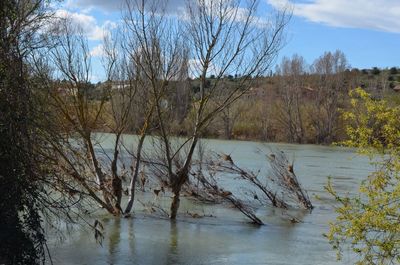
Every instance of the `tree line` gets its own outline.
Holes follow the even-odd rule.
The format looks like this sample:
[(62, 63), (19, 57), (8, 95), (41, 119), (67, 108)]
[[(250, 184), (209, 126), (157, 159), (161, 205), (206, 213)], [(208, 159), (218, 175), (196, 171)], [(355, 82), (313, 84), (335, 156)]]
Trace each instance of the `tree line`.
[[(341, 113), (351, 107), (348, 94), (350, 90), (360, 87), (367, 90), (377, 99), (386, 98), (391, 101), (397, 101), (396, 89), (398, 76), (397, 68), (383, 69), (374, 68), (361, 70), (351, 67), (344, 53), (339, 50), (331, 52), (326, 52), (315, 60), (312, 64), (308, 64), (302, 56), (296, 54), (289, 58), (285, 57), (267, 76), (251, 77), (252, 81), (251, 87), (238, 99), (234, 105), (228, 105), (219, 113), (214, 118), (203, 132), (203, 137), (227, 139), (257, 140), (275, 142), (329, 144), (346, 139), (346, 121), (341, 118)], [(172, 80), (170, 84), (173, 90), (163, 98), (163, 104), (171, 113), (171, 133), (177, 136), (185, 136), (190, 135), (192, 114), (200, 89), (200, 78), (188, 77), (188, 82), (184, 85)], [(132, 113), (126, 132), (136, 134), (140, 133), (140, 126), (144, 115), (140, 107)], [(235, 87), (241, 78), (240, 74), (221, 76), (219, 91), (229, 91)], [(101, 95), (101, 91), (106, 87), (106, 83), (99, 83), (89, 89), (93, 95)], [(216, 76), (213, 74), (206, 76), (204, 85), (206, 89), (212, 86), (216, 80)], [(109, 131), (108, 127), (101, 127), (101, 131)], [(117, 84), (111, 85), (116, 88)]]

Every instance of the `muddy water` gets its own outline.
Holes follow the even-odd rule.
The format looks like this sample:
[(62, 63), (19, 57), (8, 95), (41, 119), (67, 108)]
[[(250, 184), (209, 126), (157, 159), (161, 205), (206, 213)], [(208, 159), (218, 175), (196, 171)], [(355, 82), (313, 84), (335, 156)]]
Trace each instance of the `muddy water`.
[[(92, 232), (81, 229), (75, 229), (67, 240), (61, 242), (54, 240), (50, 243), (54, 264), (100, 264), (247, 264), (278, 264), (282, 265), (301, 264), (352, 264), (354, 258), (349, 254), (345, 254), (342, 261), (336, 261), (336, 255), (322, 234), (328, 231), (328, 223), (335, 217), (332, 198), (323, 191), (323, 187), (327, 182), (327, 177), (331, 176), (335, 188), (341, 193), (353, 193), (357, 191), (358, 183), (372, 170), (367, 159), (358, 157), (351, 149), (308, 145), (270, 144), (266, 146), (258, 142), (207, 140), (203, 140), (208, 148), (230, 154), (239, 166), (254, 170), (268, 171), (264, 154), (254, 152), (258, 149), (263, 149), (269, 152), (271, 147), (283, 150), (295, 163), (295, 170), (303, 186), (308, 192), (315, 207), (312, 213), (299, 210), (284, 211), (267, 207), (258, 207), (257, 214), (267, 225), (260, 227), (249, 224), (244, 217), (232, 209), (219, 205), (201, 205), (185, 200), (181, 203), (181, 214), (176, 222), (171, 222), (167, 219), (163, 219), (151, 217), (138, 210), (133, 218), (124, 218), (118, 219), (99, 214), (98, 218), (104, 222), (106, 232), (102, 245), (96, 244)], [(185, 213), (189, 211), (212, 216), (199, 219), (189, 218)], [(160, 198), (160, 204), (168, 208), (169, 197)], [(289, 221), (292, 215), (301, 221), (293, 224)], [(139, 193), (139, 199), (145, 199), (152, 195)], [(101, 138), (103, 142), (112, 141), (111, 136)], [(236, 182), (227, 180), (228, 185), (234, 187)], [(126, 141), (135, 141), (127, 136)], [(140, 205), (135, 205), (136, 209), (140, 209)]]

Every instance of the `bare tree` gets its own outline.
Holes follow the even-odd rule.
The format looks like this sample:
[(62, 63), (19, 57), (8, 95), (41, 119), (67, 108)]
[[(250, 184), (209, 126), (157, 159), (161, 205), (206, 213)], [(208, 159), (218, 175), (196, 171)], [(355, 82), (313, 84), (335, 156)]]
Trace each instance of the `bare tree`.
[(225, 137), (227, 139), (232, 139), (233, 136), (234, 138), (234, 127), (240, 116), (243, 111), (245, 111), (247, 106), (242, 102), (238, 101), (236, 104), (228, 106), (223, 110), (221, 112), (219, 116), (222, 121), (223, 128)]
[(346, 69), (348, 66), (347, 60), (343, 52), (338, 50), (333, 53), (327, 52), (316, 60), (313, 65), (314, 72), (317, 84), (316, 87), (313, 101), (314, 105), (314, 111), (310, 115), (312, 125), (316, 132), (316, 142), (319, 143), (333, 142), (338, 127), (337, 125), (339, 117), (339, 108), (342, 103), (344, 93), (340, 92), (346, 91), (344, 74)]
[(238, 210), (248, 218), (255, 224), (260, 225), (264, 224), (260, 218), (256, 215), (252, 207), (244, 201), (240, 199), (236, 196), (230, 191), (226, 189), (220, 187), (217, 182), (214, 170), (210, 170), (207, 174), (202, 174), (195, 176), (199, 181), (200, 185), (197, 186), (198, 190), (197, 191), (191, 190), (191, 195), (196, 198), (200, 198), (203, 200), (215, 202), (218, 201), (222, 202), (226, 202), (230, 204)]
[[(92, 133), (103, 124), (104, 112), (108, 103), (110, 89), (105, 88), (101, 89), (99, 100), (92, 100), (90, 94), (92, 88), (90, 84), (91, 74), (91, 64), (90, 55), (86, 40), (80, 28), (70, 23), (70, 18), (57, 20), (53, 29), (54, 43), (54, 48), (50, 50), (51, 66), (53, 70), (52, 80), (64, 80), (51, 83), (53, 89), (50, 93), (54, 111), (60, 120), (60, 129), (64, 138), (63, 142), (52, 142), (52, 147), (60, 162), (60, 166), (66, 174), (70, 176), (71, 180), (79, 185), (83, 194), (87, 194), (95, 201), (109, 212), (117, 215), (121, 213), (119, 189), (121, 190), (117, 175), (111, 174), (108, 167), (104, 167), (106, 159), (101, 157), (95, 148), (102, 149)], [(115, 132), (120, 133), (123, 129), (123, 125), (118, 120), (115, 124)], [(118, 159), (118, 139), (114, 152), (114, 160)], [(115, 172), (115, 161), (110, 163)], [(98, 195), (97, 190), (102, 192), (102, 196)]]
[[(170, 218), (175, 220), (179, 206), (181, 189), (188, 179), (194, 153), (199, 139), (202, 133), (217, 115), (232, 104), (251, 88), (252, 77), (257, 77), (264, 73), (269, 68), (282, 44), (283, 36), (283, 31), (288, 21), (289, 16), (286, 10), (278, 13), (269, 21), (265, 22), (256, 17), (257, 1), (249, 1), (245, 3), (238, 1), (199, 1), (188, 1), (185, 17), (181, 22), (184, 26), (181, 34), (185, 36), (190, 58), (193, 63), (191, 67), (193, 76), (200, 76), (193, 81), (199, 83), (199, 90), (195, 97), (191, 133), (183, 145), (173, 150), (170, 139), (170, 134), (165, 130), (161, 128), (161, 136), (163, 143), (163, 152), (165, 159), (164, 169), (168, 178), (168, 184), (172, 191), (173, 195), (170, 212)], [(225, 86), (223, 77), (236, 74), (241, 76), (230, 89), (220, 89)], [(211, 73), (215, 73), (216, 78), (211, 86), (207, 85), (207, 76)], [(158, 112), (160, 127), (163, 127), (164, 113)], [(179, 156), (183, 158), (182, 163), (173, 163), (174, 159)], [(161, 105), (159, 101), (156, 108), (161, 109)]]
[(305, 139), (305, 133), (302, 108), (302, 95), (305, 89), (305, 76), (307, 72), (307, 67), (303, 57), (294, 54), (291, 59), (284, 57), (277, 72), (279, 76), (278, 94), (282, 103), (277, 105), (280, 115), (277, 116), (279, 122), (284, 126), (289, 142), (293, 142), (302, 143)]
[(149, 129), (151, 119), (156, 115), (153, 119), (157, 121), (157, 130), (164, 136), (165, 146), (169, 146), (165, 150), (168, 157), (170, 157), (169, 140), (166, 136), (167, 132), (166, 123), (164, 119), (166, 104), (168, 104), (168, 96), (171, 90), (171, 82), (184, 79), (185, 75), (182, 76), (182, 69), (187, 69), (187, 50), (184, 44), (184, 40), (180, 30), (180, 23), (166, 16), (164, 12), (165, 4), (159, 1), (154, 1), (134, 0), (132, 1), (127, 1), (127, 7), (124, 16), (124, 28), (126, 36), (126, 49), (128, 58), (133, 62), (137, 71), (137, 76), (142, 82), (142, 86), (149, 95), (149, 100), (145, 113), (145, 117), (140, 133), (139, 142), (134, 160), (134, 174), (131, 180), (130, 187), (130, 198), (124, 213), (130, 213), (134, 199), (134, 192), (140, 168), (141, 155), (144, 141)]
[[(229, 173), (233, 173), (226, 170), (221, 170), (222, 168), (221, 164), (215, 159), (213, 153), (206, 149), (203, 141), (199, 141), (197, 148), (196, 157), (193, 162), (188, 178), (188, 180), (182, 187), (182, 192), (191, 199), (203, 202), (228, 204), (236, 209), (252, 221), (252, 223), (259, 225), (264, 225), (260, 218), (256, 216), (254, 204), (245, 200), (235, 194), (226, 187), (224, 187), (218, 183), (221, 176), (220, 171), (224, 174)], [(153, 176), (158, 179), (161, 180), (162, 184), (168, 186), (169, 179), (165, 175), (165, 171), (158, 165), (165, 165), (165, 159), (161, 154), (158, 158), (158, 160), (154, 160), (154, 155), (150, 161)], [(184, 156), (182, 155), (174, 159), (174, 164), (178, 167), (184, 162)], [(178, 144), (172, 146), (176, 148), (182, 145)], [(163, 149), (163, 146), (159, 146), (157, 150)], [(162, 143), (160, 140), (158, 143)], [(163, 191), (163, 185), (161, 189)], [(197, 216), (195, 214), (191, 216)]]
[[(257, 1), (250, 1), (246, 7), (239, 1), (188, 1), (186, 16), (177, 19), (164, 14), (165, 4), (158, 1), (128, 0), (121, 32), (117, 41), (105, 40), (104, 45), (105, 56), (104, 60), (108, 81), (96, 89), (90, 84), (91, 72), (90, 52), (81, 30), (66, 19), (61, 21), (54, 29), (54, 48), (50, 50), (52, 80), (51, 85), (54, 89), (50, 94), (55, 112), (62, 119), (59, 130), (63, 132), (64, 141), (51, 143), (65, 177), (65, 182), (73, 185), (73, 191), (90, 198), (112, 214), (130, 213), (133, 205), (136, 184), (140, 170), (144, 140), (149, 133), (156, 135), (160, 152), (154, 160), (159, 172), (163, 172), (163, 186), (170, 188), (173, 194), (170, 218), (176, 219), (182, 186), (187, 182), (196, 146), (201, 135), (217, 115), (229, 107), (251, 87), (252, 78), (262, 75), (269, 68), (282, 44), (283, 32), (289, 17), (286, 11), (278, 12), (270, 21), (263, 21), (256, 16)], [(178, 145), (171, 140), (173, 133), (172, 120), (176, 118), (176, 112), (172, 106), (177, 97), (189, 99), (187, 92), (177, 93), (177, 87), (190, 88), (189, 70), (198, 76), (199, 91), (193, 96), (192, 111), (188, 116), (191, 132), (189, 137)], [(123, 212), (121, 207), (122, 193), (122, 178), (127, 173), (119, 168), (121, 147), (132, 155), (132, 162), (128, 204)], [(125, 147), (120, 137), (132, 123), (132, 114), (139, 104), (145, 118), (136, 123), (139, 134), (139, 141), (135, 152)], [(94, 133), (97, 128), (104, 128), (105, 123), (116, 136), (111, 157), (105, 152)], [(213, 85), (207, 86), (206, 77), (211, 72), (217, 73)], [(228, 74), (240, 76), (233, 84), (228, 86), (225, 78)], [(94, 88), (100, 96), (94, 100), (91, 93)]]
[[(107, 76), (107, 81), (104, 88), (108, 90), (110, 114), (109, 122), (110, 130), (115, 136), (113, 155), (111, 159), (112, 189), (113, 194), (116, 200), (116, 205), (122, 212), (121, 203), (123, 188), (123, 178), (126, 177), (126, 171), (118, 171), (120, 153), (124, 148), (122, 138), (122, 134), (130, 129), (132, 123), (131, 118), (135, 110), (135, 106), (139, 104), (137, 101), (141, 86), (141, 79), (138, 78), (135, 66), (126, 54), (124, 47), (123, 38), (121, 33), (116, 30), (116, 34), (112, 36), (109, 34), (105, 36), (103, 43), (103, 49), (105, 54), (103, 60)], [(139, 106), (145, 106), (145, 103)], [(126, 165), (122, 164), (124, 168)]]

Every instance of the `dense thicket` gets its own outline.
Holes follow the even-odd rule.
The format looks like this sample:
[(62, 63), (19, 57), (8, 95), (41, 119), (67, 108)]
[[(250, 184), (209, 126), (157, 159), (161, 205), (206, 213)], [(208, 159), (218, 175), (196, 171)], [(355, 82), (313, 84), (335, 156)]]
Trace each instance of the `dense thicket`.
[(39, 214), (39, 196), (41, 188), (37, 181), (41, 167), (33, 153), (37, 142), (34, 123), (36, 118), (33, 109), (31, 90), (27, 69), (25, 62), (26, 57), (32, 47), (32, 36), (41, 18), (38, 13), (43, 6), (41, 1), (1, 1), (0, 6), (0, 221), (0, 264), (36, 264), (43, 261), (45, 240), (41, 224), (41, 218)]

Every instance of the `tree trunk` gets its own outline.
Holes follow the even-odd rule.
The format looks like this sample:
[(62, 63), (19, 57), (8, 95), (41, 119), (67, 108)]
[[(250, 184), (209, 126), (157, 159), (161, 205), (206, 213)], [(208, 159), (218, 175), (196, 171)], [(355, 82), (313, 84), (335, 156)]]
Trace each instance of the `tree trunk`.
[[(185, 167), (180, 170), (178, 170), (178, 171), (175, 178), (175, 182), (174, 182), (172, 187), (172, 191), (174, 195), (172, 201), (170, 209), (170, 219), (176, 219), (176, 218), (180, 203), (180, 192), (182, 188), (182, 187), (186, 182), (188, 177), (189, 167)], [(191, 154), (190, 157), (191, 159)]]
[(122, 181), (119, 175), (118, 174), (118, 157), (119, 153), (118, 149), (119, 141), (121, 134), (119, 131), (116, 135), (116, 139), (114, 149), (114, 156), (111, 164), (112, 178), (112, 193), (114, 201), (114, 209), (118, 214), (122, 213), (121, 205), (122, 193)]
[(197, 135), (197, 131), (196, 131), (193, 138), (192, 143), (185, 161), (184, 166), (180, 169), (178, 171), (175, 176), (172, 190), (174, 194), (170, 209), (171, 213), (170, 215), (170, 219), (176, 219), (178, 208), (179, 210), (180, 198), (180, 192), (182, 187), (186, 182), (188, 178), (188, 174), (190, 169), (192, 159), (195, 148), (197, 144), (198, 139)]
[(145, 132), (141, 137), (139, 141), (138, 146), (136, 157), (136, 161), (134, 170), (134, 174), (131, 180), (130, 185), (130, 195), (128, 201), (128, 203), (124, 212), (126, 214), (130, 213), (132, 209), (134, 201), (135, 194), (135, 190), (137, 179), (138, 178), (140, 165), (141, 155), (142, 150), (144, 141), (146, 136)]
[[(103, 195), (104, 201), (109, 207), (106, 208), (109, 212), (115, 215), (118, 214), (118, 211), (116, 212), (111, 202), (110, 197), (110, 193), (105, 184), (105, 176), (100, 166), (95, 153), (93, 145), (92, 145), (90, 133), (86, 135), (85, 134), (85, 139), (88, 150), (89, 151), (90, 159), (94, 168), (97, 180), (98, 183)], [(114, 211), (110, 212), (109, 208), (110, 210), (111, 207)]]
[(171, 204), (170, 213), (170, 219), (175, 220), (176, 218), (180, 203), (180, 187), (179, 190), (175, 191), (174, 194), (173, 199)]

